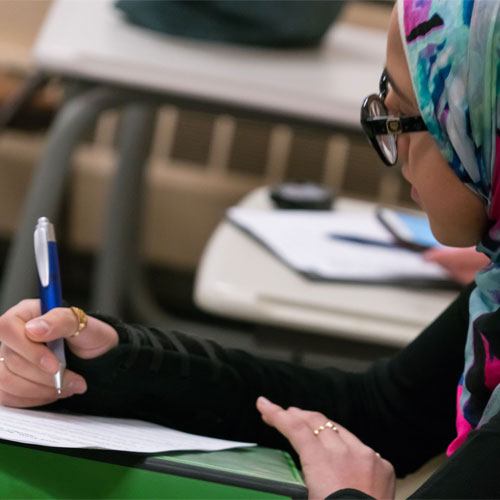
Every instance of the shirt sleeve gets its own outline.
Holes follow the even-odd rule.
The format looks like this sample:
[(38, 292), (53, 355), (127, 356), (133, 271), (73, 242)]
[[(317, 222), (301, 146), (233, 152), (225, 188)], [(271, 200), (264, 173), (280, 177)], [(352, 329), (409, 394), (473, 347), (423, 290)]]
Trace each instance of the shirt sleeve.
[(397, 475), (401, 477), (417, 469), (430, 458), (443, 451), (453, 437), (454, 429), (456, 386), (463, 367), (463, 351), (467, 328), (469, 287), (412, 343), (391, 359), (378, 361), (365, 373), (346, 373), (335, 368), (315, 369), (253, 356), (241, 350), (225, 349), (215, 343), (176, 332), (165, 332), (141, 326), (124, 324), (114, 319), (100, 316), (118, 331), (120, 339), (118, 347), (94, 360), (82, 360), (68, 353), (68, 366), (86, 378), (88, 387), (86, 394), (69, 398), (60, 403), (64, 408), (87, 413), (144, 419), (189, 432), (229, 439), (257, 442), (262, 445), (290, 450), (289, 444), (276, 430), (265, 425), (255, 407), (256, 398), (261, 395), (285, 407), (292, 406), (322, 412), (329, 418), (342, 424), (394, 465)]

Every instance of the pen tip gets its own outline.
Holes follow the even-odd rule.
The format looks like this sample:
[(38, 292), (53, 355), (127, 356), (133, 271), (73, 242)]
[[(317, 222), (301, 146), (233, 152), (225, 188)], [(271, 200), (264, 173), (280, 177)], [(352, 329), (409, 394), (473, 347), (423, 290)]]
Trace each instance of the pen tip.
[(57, 389), (58, 396), (59, 394), (60, 396), (62, 392), (61, 389)]

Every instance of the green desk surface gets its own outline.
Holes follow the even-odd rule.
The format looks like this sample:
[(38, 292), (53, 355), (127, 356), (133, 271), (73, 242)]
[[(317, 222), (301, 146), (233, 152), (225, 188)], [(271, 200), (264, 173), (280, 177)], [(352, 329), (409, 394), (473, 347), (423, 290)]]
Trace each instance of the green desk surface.
[(288, 454), (275, 450), (258, 447), (212, 452), (171, 453), (162, 457), (96, 450), (69, 450), (35, 447), (0, 441), (0, 498), (5, 499), (191, 499), (260, 499), (305, 498), (307, 493), (300, 476)]

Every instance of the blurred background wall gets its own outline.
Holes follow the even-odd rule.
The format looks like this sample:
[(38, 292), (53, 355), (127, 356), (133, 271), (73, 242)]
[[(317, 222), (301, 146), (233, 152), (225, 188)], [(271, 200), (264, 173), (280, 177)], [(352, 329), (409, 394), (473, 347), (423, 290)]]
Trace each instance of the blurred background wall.
[[(363, 137), (340, 134), (331, 135), (323, 131), (237, 119), (231, 116), (189, 111), (167, 106), (159, 110), (150, 161), (147, 170), (148, 186), (142, 236), (142, 252), (150, 274), (150, 280), (161, 303), (182, 314), (196, 313), (191, 298), (194, 272), (207, 239), (228, 208), (255, 187), (287, 180), (306, 180), (325, 184), (344, 195), (402, 205), (412, 205), (408, 190), (397, 169), (384, 169)], [(64, 226), (64, 248), (70, 256), (72, 268), (66, 290), (85, 295), (92, 254), (99, 246), (103, 210), (107, 199), (109, 179), (113, 175), (116, 131), (120, 121), (120, 112), (112, 111), (104, 114), (82, 142), (74, 157), (72, 181), (66, 197), (64, 213), (57, 226)], [(0, 132), (0, 257), (2, 263), (9, 239), (16, 225), (30, 176), (42, 149), (47, 129), (63, 95), (61, 83), (55, 80), (38, 92), (15, 121)], [(50, 5), (50, 0), (3, 0), (0, 4), (0, 104), (8, 102), (31, 71), (30, 54), (37, 32)], [(339, 20), (385, 30), (393, 2), (352, 2), (348, 4)]]

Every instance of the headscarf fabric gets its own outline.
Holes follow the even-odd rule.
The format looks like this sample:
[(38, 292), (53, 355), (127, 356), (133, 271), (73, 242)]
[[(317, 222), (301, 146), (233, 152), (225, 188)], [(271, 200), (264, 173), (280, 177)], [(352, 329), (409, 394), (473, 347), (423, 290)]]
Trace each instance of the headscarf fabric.
[(489, 421), (500, 409), (500, 320), (498, 331), (481, 328), (487, 318), (500, 308), (500, 137), (498, 128), (500, 124), (500, 77), (500, 0), (398, 0), (399, 26), (415, 93), (422, 117), (448, 163), (460, 180), (483, 200), (490, 223), (489, 228), (477, 248), (491, 259), (490, 265), (476, 275), (476, 287), (470, 296), (468, 333), (466, 342), (464, 370), (457, 387), (457, 436), (448, 447), (447, 454), (451, 455), (465, 440), (468, 434)]

